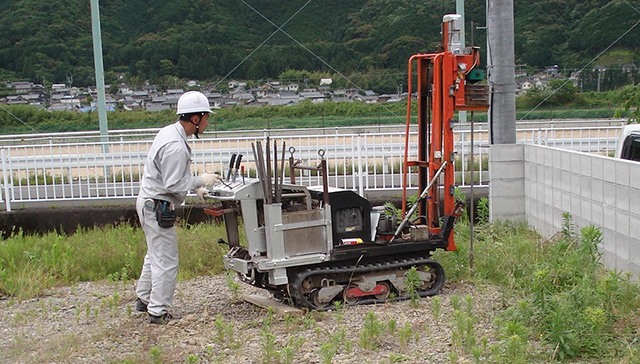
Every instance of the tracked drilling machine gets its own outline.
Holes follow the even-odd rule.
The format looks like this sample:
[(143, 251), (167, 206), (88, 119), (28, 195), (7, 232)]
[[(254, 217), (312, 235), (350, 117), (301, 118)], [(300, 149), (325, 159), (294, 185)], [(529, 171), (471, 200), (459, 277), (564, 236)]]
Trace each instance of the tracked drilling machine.
[[(285, 183), (285, 145), (279, 147), (267, 139), (265, 149), (259, 140), (251, 146), (257, 178), (236, 177), (241, 169), (239, 156), (232, 156), (226, 183), (214, 187), (207, 197), (213, 204), (204, 211), (212, 215), (223, 217), (228, 237), (218, 240), (230, 246), (224, 257), (225, 267), (238, 273), (244, 282), (269, 290), (278, 298), (287, 298), (297, 306), (312, 309), (323, 309), (338, 301), (348, 304), (383, 302), (393, 294), (396, 299), (409, 298), (413, 293), (422, 296), (435, 295), (445, 283), (445, 269), (431, 257), (435, 249), (456, 250), (453, 231), (454, 220), (464, 209), (464, 202), (454, 199), (454, 141), (451, 123), (456, 110), (485, 110), (489, 107), (487, 87), (474, 84), (482, 79), (482, 71), (478, 70), (479, 53), (477, 48), (464, 48), (459, 39), (463, 28), (460, 15), (445, 15), (442, 27), (444, 51), (438, 53), (413, 55), (409, 61), (409, 96), (412, 92), (413, 62), (417, 65), (418, 159), (409, 161), (409, 126), (411, 118), (411, 96), (408, 100), (403, 181), (403, 218), (385, 213), (385, 206), (372, 207), (370, 202), (353, 191), (328, 187), (327, 163), (322, 150), (318, 151), (319, 163), (315, 166), (303, 165), (295, 159), (295, 148), (289, 147), (288, 169), (289, 181)], [(408, 169), (418, 169), (419, 201), (406, 211)], [(322, 175), (322, 186), (308, 187), (296, 184), (295, 177), (301, 169)], [(247, 246), (240, 245), (239, 216), (242, 216)], [(414, 267), (420, 284), (408, 283), (407, 274)]]

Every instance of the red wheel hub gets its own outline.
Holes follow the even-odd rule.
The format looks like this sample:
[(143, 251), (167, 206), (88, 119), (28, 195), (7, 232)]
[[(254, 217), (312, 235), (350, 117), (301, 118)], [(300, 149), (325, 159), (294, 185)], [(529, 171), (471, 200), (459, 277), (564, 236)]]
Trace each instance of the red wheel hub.
[(346, 297), (350, 299), (372, 295), (383, 295), (387, 293), (388, 291), (388, 285), (379, 284), (375, 286), (373, 290), (367, 292), (363, 291), (358, 287), (355, 287), (348, 290)]

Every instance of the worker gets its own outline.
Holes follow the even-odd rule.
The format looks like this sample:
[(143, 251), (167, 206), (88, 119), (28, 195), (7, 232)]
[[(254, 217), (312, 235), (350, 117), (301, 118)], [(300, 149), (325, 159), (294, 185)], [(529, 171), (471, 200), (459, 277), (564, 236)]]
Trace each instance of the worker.
[(191, 153), (186, 137), (204, 132), (208, 124), (208, 116), (211, 111), (208, 99), (201, 92), (191, 91), (180, 96), (177, 105), (178, 121), (161, 129), (156, 136), (148, 153), (136, 206), (138, 215), (146, 237), (147, 249), (140, 277), (137, 284), (136, 293), (137, 297), (136, 310), (140, 312), (148, 312), (150, 324), (165, 324), (172, 318), (171, 313), (178, 269), (178, 250), (177, 235), (175, 227), (175, 207), (183, 203), (188, 191), (193, 190), (200, 196), (209, 191), (202, 186), (212, 186), (223, 181), (218, 175), (205, 173), (195, 177), (190, 171)]

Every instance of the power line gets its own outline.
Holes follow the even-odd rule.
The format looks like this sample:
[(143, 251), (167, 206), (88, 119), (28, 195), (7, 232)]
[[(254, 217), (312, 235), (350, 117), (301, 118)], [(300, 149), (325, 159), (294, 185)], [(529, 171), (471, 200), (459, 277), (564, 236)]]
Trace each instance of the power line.
[(626, 0), (623, 0), (626, 4), (637, 12), (640, 13), (640, 10), (637, 9)]
[[(603, 54), (607, 51), (621, 39), (632, 30), (640, 23), (640, 19), (638, 21), (608, 46), (579, 70), (578, 73), (582, 72), (587, 67)], [(565, 82), (552, 92), (539, 103), (532, 109), (525, 114), (520, 120), (521, 121), (525, 119), (528, 115), (534, 111), (544, 103), (551, 97), (554, 95), (568, 83), (572, 80), (569, 77)], [(632, 7), (634, 10), (638, 11), (638, 10)]]
[(39, 133), (38, 131), (29, 125), (14, 114), (10, 111), (4, 106), (0, 105), (4, 110), (21, 123), (33, 131), (37, 133)]
[[(277, 29), (268, 37), (257, 47), (251, 52), (239, 63), (220, 80), (216, 83), (214, 87), (216, 87), (232, 73), (240, 66), (268, 41), (279, 31)], [(286, 25), (292, 19), (309, 4), (313, 0), (308, 0), (307, 2), (282, 24), (282, 26)], [(242, 2), (246, 5), (250, 7), (243, 0)], [(278, 29), (282, 29), (279, 26)]]
[[(257, 10), (243, 0), (241, 0), (245, 5), (255, 12), (264, 19), (271, 24), (288, 37), (301, 47), (311, 54), (332, 70), (339, 75), (344, 79), (350, 84), (360, 91), (364, 93), (365, 91), (334, 67), (311, 50), (274, 23), (269, 19)], [(384, 105), (382, 106), (394, 116), (402, 120), (402, 118), (396, 114), (391, 110)]]

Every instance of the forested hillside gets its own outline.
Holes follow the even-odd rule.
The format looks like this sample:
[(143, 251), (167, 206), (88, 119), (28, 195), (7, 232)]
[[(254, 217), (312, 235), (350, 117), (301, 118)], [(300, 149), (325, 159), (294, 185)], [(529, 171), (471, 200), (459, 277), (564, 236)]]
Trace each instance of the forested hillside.
[[(104, 60), (108, 83), (114, 82), (118, 73), (140, 80), (150, 79), (155, 84), (172, 83), (175, 78), (206, 80), (216, 80), (226, 75), (263, 42), (262, 46), (229, 76), (236, 79), (253, 79), (276, 78), (288, 69), (333, 73), (337, 70), (353, 78), (389, 78), (389, 88), (398, 86), (394, 78), (405, 79), (406, 60), (412, 53), (434, 51), (440, 39), (439, 30), (442, 15), (455, 11), (455, 1), (429, 0), (203, 0), (181, 1), (159, 0), (103, 0), (100, 5)], [(90, 8), (90, 0), (3, 0), (0, 7), (0, 79), (23, 79), (38, 82), (64, 82), (79, 86), (94, 84)], [(563, 70), (579, 69), (635, 24), (639, 18), (640, 0), (519, 0), (515, 2), (516, 63), (536, 70), (555, 63)], [(614, 48), (619, 56), (604, 61), (613, 65), (640, 61), (640, 26), (621, 39)], [(466, 0), (466, 19), (485, 26), (485, 1)], [(484, 46), (485, 30), (475, 30), (475, 43)], [(265, 42), (277, 29), (258, 13), (280, 27), (297, 41), (278, 31)], [(320, 58), (335, 68), (331, 70)], [(300, 12), (288, 21), (301, 8)]]

